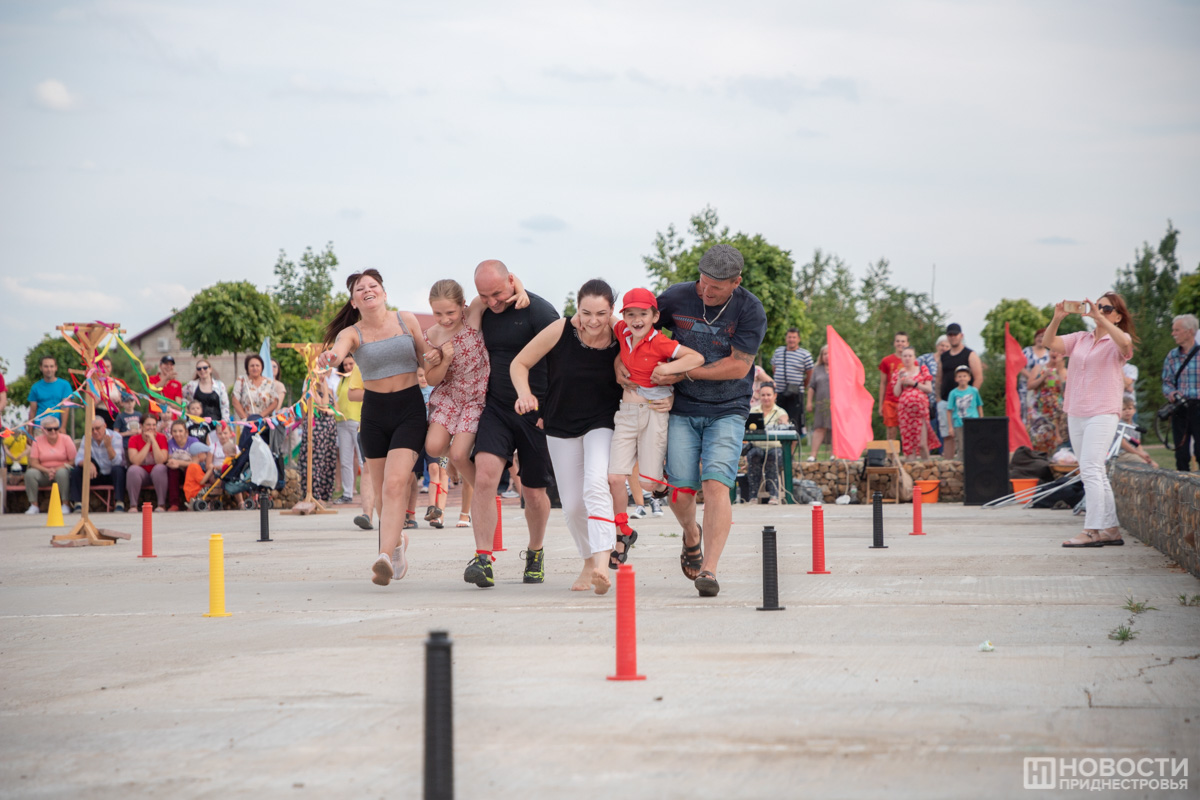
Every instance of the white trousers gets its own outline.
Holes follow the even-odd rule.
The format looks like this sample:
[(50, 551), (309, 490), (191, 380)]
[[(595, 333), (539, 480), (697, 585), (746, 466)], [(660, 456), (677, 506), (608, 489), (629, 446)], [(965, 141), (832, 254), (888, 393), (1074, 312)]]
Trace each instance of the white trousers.
[(1105, 467), (1105, 459), (1115, 438), (1119, 415), (1108, 414), (1085, 417), (1069, 417), (1068, 422), (1071, 445), (1078, 460), (1081, 477), (1085, 488), (1086, 508), (1085, 529), (1100, 530), (1118, 526), (1114, 497)]
[[(336, 423), (336, 431), (343, 496), (351, 500), (354, 496), (354, 466), (362, 464), (362, 454), (358, 450), (357, 434), (359, 429), (359, 423), (351, 420), (341, 420)], [(364, 480), (368, 480), (369, 476), (364, 473)]]
[(587, 432), (584, 436), (575, 438), (546, 437), (559, 495), (569, 531), (574, 539), (581, 557), (586, 559), (596, 553), (610, 551), (615, 547), (616, 528), (613, 523), (587, 519), (589, 515), (612, 519), (613, 502), (608, 483), (609, 456), (613, 434), (613, 429), (602, 428)]

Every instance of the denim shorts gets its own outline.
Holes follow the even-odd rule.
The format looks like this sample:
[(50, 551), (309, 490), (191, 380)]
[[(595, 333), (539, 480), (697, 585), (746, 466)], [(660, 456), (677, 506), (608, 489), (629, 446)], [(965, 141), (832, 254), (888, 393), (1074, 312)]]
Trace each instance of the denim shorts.
[(746, 418), (740, 414), (711, 418), (671, 414), (669, 419), (667, 457), (667, 472), (671, 485), (699, 490), (702, 480), (717, 480), (729, 488), (735, 485), (738, 465), (742, 447)]

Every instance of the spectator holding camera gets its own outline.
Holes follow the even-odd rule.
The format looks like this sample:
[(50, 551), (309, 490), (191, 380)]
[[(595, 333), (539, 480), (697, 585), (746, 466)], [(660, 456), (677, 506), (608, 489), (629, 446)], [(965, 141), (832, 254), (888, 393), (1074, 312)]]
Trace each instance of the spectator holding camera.
[[(1064, 406), (1067, 415), (1071, 443), (1078, 460), (1080, 473), (1084, 485), (1087, 510), (1084, 531), (1064, 543), (1063, 547), (1097, 547), (1122, 544), (1113, 494), (1105, 468), (1105, 460), (1115, 436), (1122, 407), (1124, 384), (1123, 366), (1133, 355), (1134, 325), (1123, 298), (1115, 292), (1107, 292), (1095, 302), (1084, 300), (1082, 304), (1059, 302), (1042, 340), (1050, 350), (1069, 356)], [(1096, 322), (1095, 330), (1057, 336), (1058, 327), (1069, 313), (1080, 313)]]
[(1188, 472), (1193, 452), (1200, 462), (1200, 346), (1197, 342), (1197, 330), (1200, 325), (1195, 315), (1185, 314), (1174, 318), (1171, 330), (1172, 336), (1178, 346), (1169, 352), (1164, 362), (1162, 374), (1162, 386), (1163, 394), (1174, 408), (1169, 412), (1165, 408), (1159, 413), (1170, 413), (1176, 447), (1175, 452), (1176, 470)]

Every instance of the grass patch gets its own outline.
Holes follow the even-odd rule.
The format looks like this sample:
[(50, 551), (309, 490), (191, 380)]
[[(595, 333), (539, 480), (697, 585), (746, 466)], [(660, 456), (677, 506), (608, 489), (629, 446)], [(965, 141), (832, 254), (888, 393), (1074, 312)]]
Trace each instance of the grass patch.
[(1134, 614), (1139, 614), (1149, 610), (1158, 610), (1156, 607), (1148, 606), (1146, 601), (1140, 602), (1135, 602), (1133, 596), (1129, 595), (1123, 608), (1130, 611)]
[(1136, 638), (1137, 634), (1130, 626), (1122, 625), (1112, 631), (1108, 636), (1109, 639), (1123, 643)]
[(1179, 604), (1183, 606), (1200, 606), (1200, 595), (1192, 595), (1189, 600), (1188, 594), (1182, 594), (1178, 596)]

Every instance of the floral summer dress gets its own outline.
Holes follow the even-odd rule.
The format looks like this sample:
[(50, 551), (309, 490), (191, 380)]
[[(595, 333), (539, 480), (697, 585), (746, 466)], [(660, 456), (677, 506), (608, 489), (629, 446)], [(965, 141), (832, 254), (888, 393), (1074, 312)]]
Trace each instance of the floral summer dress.
[(451, 434), (476, 432), (484, 405), (490, 372), (490, 361), (482, 335), (478, 330), (466, 326), (452, 338), (454, 353), (451, 364), (444, 379), (434, 390), (429, 401), (433, 409), (429, 422), (441, 424)]

